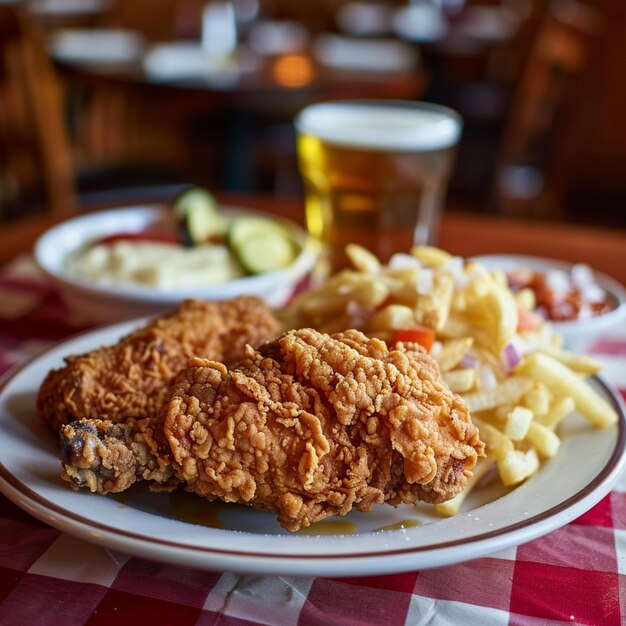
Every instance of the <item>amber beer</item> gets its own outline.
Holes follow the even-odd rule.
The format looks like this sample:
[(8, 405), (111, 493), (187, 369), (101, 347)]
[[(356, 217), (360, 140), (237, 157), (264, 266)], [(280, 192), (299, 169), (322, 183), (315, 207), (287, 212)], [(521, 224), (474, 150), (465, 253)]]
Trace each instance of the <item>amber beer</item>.
[(311, 105), (296, 117), (300, 170), (305, 185), (307, 226), (311, 234), (321, 239), (326, 252), (322, 272), (334, 271), (348, 265), (344, 252), (346, 244), (353, 242), (363, 245), (385, 261), (396, 251), (408, 252), (414, 243), (434, 243), (440, 212), (453, 162), (453, 154), (461, 132), (461, 118), (449, 108), (418, 102), (380, 101), (344, 101)]

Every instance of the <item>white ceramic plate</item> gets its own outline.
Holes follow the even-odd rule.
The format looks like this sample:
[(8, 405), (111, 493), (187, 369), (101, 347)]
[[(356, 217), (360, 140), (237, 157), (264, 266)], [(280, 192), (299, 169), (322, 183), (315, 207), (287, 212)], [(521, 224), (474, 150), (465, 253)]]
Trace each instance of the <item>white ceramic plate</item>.
[(110, 0), (36, 0), (30, 3), (29, 10), (39, 16), (48, 17), (70, 17), (102, 14), (109, 9), (111, 4)]
[(52, 35), (49, 46), (51, 54), (56, 60), (70, 64), (85, 65), (113, 65), (134, 62), (142, 57), (145, 47), (145, 41), (141, 34), (130, 30), (107, 28), (98, 28), (88, 29), (74, 28), (59, 30)]
[(148, 77), (156, 81), (174, 82), (181, 81), (204, 81), (226, 86), (238, 80), (243, 73), (253, 71), (257, 65), (255, 57), (248, 51), (241, 49), (230, 55), (218, 55), (208, 50), (204, 49), (200, 43), (192, 42), (170, 42), (153, 46), (145, 56), (143, 60), (143, 67)]
[[(624, 406), (606, 384), (596, 378), (594, 385), (618, 411), (620, 418), (618, 425), (599, 431), (578, 416), (571, 416), (563, 426), (561, 451), (530, 481), (510, 493), (476, 489), (466, 502), (467, 508), (455, 518), (437, 519), (427, 507), (391, 507), (383, 505), (368, 513), (356, 513), (317, 524), (312, 530), (318, 535), (290, 534), (280, 528), (273, 515), (238, 506), (210, 503), (186, 494), (151, 494), (143, 484), (117, 498), (94, 495), (84, 491), (74, 492), (61, 480), (57, 438), (35, 416), (35, 397), (40, 383), (50, 369), (61, 365), (62, 357), (116, 341), (140, 322), (134, 321), (103, 328), (69, 339), (27, 364), (6, 379), (0, 391), (0, 490), (25, 510), (50, 525), (95, 544), (147, 558), (218, 571), (304, 575), (367, 575), (436, 567), (475, 558), (526, 542), (565, 524), (582, 514), (609, 492), (624, 466), (626, 435)], [(406, 528), (392, 529), (402, 523)]]
[(339, 70), (371, 72), (398, 72), (409, 71), (418, 64), (418, 55), (416, 50), (405, 43), (392, 39), (356, 38), (338, 35), (322, 34), (317, 37), (313, 46), (313, 54), (322, 65)]

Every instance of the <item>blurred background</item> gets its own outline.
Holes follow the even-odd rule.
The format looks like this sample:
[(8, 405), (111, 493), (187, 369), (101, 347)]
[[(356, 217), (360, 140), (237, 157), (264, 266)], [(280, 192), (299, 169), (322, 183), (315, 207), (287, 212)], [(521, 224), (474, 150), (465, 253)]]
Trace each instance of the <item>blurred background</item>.
[(418, 99), (447, 105), (462, 113), (464, 129), (447, 203), (454, 210), (626, 228), (626, 81), (622, 80), (626, 54), (626, 3), (622, 0), (421, 0), (410, 2), (294, 0), (0, 0), (0, 226), (44, 211), (58, 216), (142, 194), (146, 188), (175, 189), (177, 185), (196, 183), (217, 191), (263, 194), (277, 197), (302, 198), (292, 119), (304, 105), (317, 101), (348, 98)]

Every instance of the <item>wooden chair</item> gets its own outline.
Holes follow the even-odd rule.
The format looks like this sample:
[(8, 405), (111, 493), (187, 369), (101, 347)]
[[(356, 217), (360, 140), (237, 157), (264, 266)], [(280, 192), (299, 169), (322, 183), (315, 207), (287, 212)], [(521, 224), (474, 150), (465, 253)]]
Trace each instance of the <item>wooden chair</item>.
[(561, 0), (551, 2), (537, 31), (517, 84), (502, 137), (496, 164), (492, 197), (493, 209), (502, 213), (553, 218), (562, 217), (561, 200), (564, 185), (563, 174), (567, 157), (566, 142), (568, 115), (576, 102), (576, 79), (585, 68), (594, 38), (601, 30), (601, 17), (597, 11), (574, 0)]
[(0, 262), (5, 260), (22, 247), (27, 248), (37, 235), (49, 224), (73, 213), (77, 207), (77, 201), (69, 140), (65, 125), (61, 93), (53, 68), (47, 56), (43, 36), (30, 16), (16, 7), (0, 6)]

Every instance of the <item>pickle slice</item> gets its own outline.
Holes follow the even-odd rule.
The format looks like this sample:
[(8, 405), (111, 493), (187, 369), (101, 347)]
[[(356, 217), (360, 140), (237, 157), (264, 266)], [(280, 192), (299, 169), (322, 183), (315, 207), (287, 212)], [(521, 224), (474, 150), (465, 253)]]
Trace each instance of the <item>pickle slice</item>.
[(245, 271), (251, 274), (259, 274), (274, 271), (288, 266), (294, 262), (300, 251), (300, 247), (291, 234), (283, 225), (268, 218), (256, 217), (240, 217), (233, 221), (230, 228), (228, 238), (230, 247)]
[(228, 224), (226, 218), (221, 214), (219, 206), (214, 197), (207, 191), (201, 188), (193, 187), (182, 192), (172, 203), (172, 209), (182, 226), (184, 241), (189, 246), (198, 245), (216, 239), (222, 239), (226, 235)]

